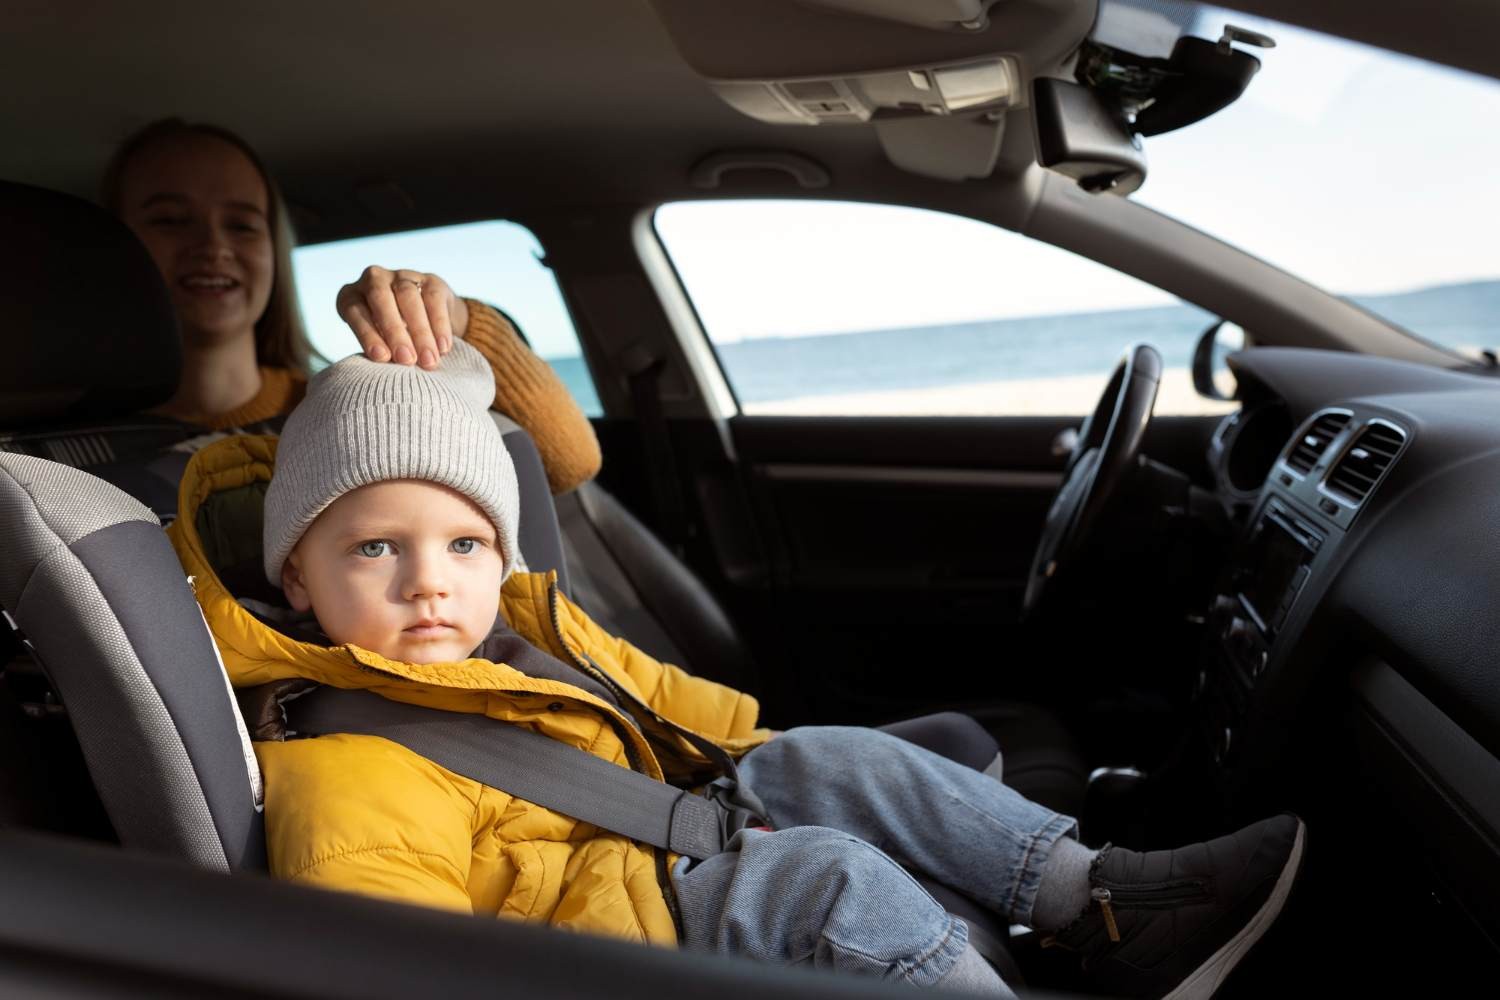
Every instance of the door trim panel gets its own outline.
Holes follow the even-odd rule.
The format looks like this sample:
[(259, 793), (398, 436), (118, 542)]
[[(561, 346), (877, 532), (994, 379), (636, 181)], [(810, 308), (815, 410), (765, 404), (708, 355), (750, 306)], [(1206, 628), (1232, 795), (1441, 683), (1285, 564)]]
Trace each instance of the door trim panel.
[(772, 480), (789, 481), (858, 482), (918, 486), (922, 485), (971, 486), (976, 488), (1054, 491), (1061, 485), (1061, 473), (1006, 470), (982, 470), (920, 467), (895, 467), (860, 465), (819, 465), (774, 463), (755, 466), (757, 472)]

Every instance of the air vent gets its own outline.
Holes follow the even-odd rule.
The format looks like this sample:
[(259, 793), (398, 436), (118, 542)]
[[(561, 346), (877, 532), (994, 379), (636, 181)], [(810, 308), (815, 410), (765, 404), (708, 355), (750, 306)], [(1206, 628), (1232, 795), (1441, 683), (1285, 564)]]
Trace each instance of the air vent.
[(1366, 499), (1382, 475), (1389, 467), (1405, 442), (1405, 434), (1394, 426), (1372, 422), (1364, 428), (1330, 471), (1326, 485), (1328, 492), (1357, 505)]
[(1335, 437), (1347, 426), (1351, 416), (1341, 412), (1327, 412), (1315, 418), (1310, 426), (1293, 445), (1285, 463), (1299, 473), (1305, 475), (1314, 467)]

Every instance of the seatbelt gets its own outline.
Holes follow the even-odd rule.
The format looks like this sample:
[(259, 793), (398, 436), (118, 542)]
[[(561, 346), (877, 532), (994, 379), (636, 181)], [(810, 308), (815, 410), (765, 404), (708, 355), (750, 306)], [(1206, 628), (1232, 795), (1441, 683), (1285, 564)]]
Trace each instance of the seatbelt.
[(686, 515), (677, 478), (677, 470), (668, 428), (663, 414), (659, 388), (660, 376), (666, 364), (659, 358), (651, 358), (637, 362), (637, 367), (628, 374), (628, 381), (636, 416), (641, 432), (646, 468), (651, 484), (659, 535), (679, 559), (684, 557)]
[(728, 840), (742, 828), (763, 824), (763, 806), (733, 780), (711, 783), (702, 796), (672, 786), (526, 728), (478, 714), (451, 712), (393, 701), (372, 693), (323, 686), (283, 703), (289, 732), (310, 735), (341, 733), (379, 736), (397, 743), (454, 772), (517, 797), (636, 840), (699, 860), (721, 853)]

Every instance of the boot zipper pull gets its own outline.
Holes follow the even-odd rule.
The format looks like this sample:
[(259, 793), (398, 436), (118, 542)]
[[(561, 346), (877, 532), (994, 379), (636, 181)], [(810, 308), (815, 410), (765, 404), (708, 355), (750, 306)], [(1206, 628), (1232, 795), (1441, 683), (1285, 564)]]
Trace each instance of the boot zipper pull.
[(1110, 889), (1096, 887), (1091, 889), (1091, 898), (1098, 903), (1104, 919), (1108, 936), (1112, 942), (1119, 942), (1121, 939), (1112, 906), (1112, 895)]

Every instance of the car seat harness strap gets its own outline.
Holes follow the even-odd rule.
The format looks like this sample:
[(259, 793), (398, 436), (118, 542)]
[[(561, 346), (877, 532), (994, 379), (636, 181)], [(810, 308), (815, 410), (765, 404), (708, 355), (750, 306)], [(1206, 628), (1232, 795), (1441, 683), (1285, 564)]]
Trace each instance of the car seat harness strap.
[(526, 728), (482, 715), (445, 711), (397, 702), (373, 693), (324, 686), (284, 703), (288, 730), (304, 735), (359, 734), (386, 738), (454, 772), (527, 801), (624, 836), (698, 860), (718, 854), (740, 829), (764, 825), (764, 809), (754, 795), (731, 777), (710, 783), (701, 795), (662, 782)]

